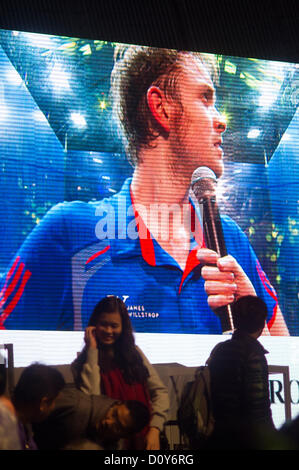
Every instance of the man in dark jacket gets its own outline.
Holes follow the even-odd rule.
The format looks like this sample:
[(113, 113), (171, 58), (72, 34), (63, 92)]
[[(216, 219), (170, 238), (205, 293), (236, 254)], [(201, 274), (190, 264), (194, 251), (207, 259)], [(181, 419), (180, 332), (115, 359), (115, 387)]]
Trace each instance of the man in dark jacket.
[(78, 448), (78, 442), (84, 442), (84, 449), (86, 442), (98, 444), (101, 449), (115, 448), (119, 439), (129, 437), (130, 435), (140, 431), (143, 427), (147, 425), (150, 417), (147, 409), (142, 403), (132, 400), (121, 402), (103, 395), (88, 395), (78, 390), (74, 386), (68, 385), (60, 393), (56, 401), (54, 409), (47, 419), (33, 427), (35, 440), (39, 449), (42, 450), (66, 449)]
[(274, 431), (270, 403), (268, 381), (268, 365), (265, 357), (266, 351), (257, 339), (261, 334), (265, 326), (265, 321), (267, 317), (267, 308), (265, 304), (260, 298), (253, 296), (246, 296), (239, 299), (233, 306), (232, 311), (235, 330), (230, 340), (218, 344), (212, 352), (210, 364), (211, 382), (211, 392), (215, 424), (215, 428), (208, 444), (209, 447), (215, 449), (262, 448), (265, 441)]

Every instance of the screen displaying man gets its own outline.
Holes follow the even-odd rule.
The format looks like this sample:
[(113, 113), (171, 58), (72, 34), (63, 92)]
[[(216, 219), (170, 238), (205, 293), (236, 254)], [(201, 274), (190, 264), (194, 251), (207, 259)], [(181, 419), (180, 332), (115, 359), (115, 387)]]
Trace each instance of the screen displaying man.
[(200, 212), (190, 193), (190, 182), (194, 170), (200, 166), (209, 166), (219, 179), (223, 172), (222, 136), (226, 128), (226, 123), (215, 107), (215, 90), (208, 66), (199, 54), (164, 49), (130, 46), (121, 51), (112, 72), (111, 88), (115, 107), (126, 142), (127, 154), (134, 167), (132, 179), (126, 180), (120, 192), (111, 198), (92, 203), (76, 202), (58, 204), (49, 212), (26, 240), (13, 262), (5, 278), (2, 293), (0, 322), (4, 328), (27, 329), (83, 329), (98, 299), (111, 294), (121, 297), (127, 304), (136, 332), (221, 334), (220, 320), (212, 309), (228, 304), (245, 295), (257, 295), (265, 301), (268, 308), (267, 331), (274, 335), (288, 335), (288, 330), (277, 303), (277, 297), (247, 239), (238, 226), (227, 215), (221, 218), (228, 256), (223, 258), (207, 249), (203, 239)]

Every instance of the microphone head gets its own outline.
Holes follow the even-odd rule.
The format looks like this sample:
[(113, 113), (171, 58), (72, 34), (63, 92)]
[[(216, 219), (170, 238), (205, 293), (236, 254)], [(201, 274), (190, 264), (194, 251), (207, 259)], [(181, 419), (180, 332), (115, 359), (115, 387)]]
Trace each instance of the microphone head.
[(215, 173), (210, 169), (211, 168), (204, 166), (200, 166), (202, 167), (198, 167), (193, 173), (191, 180), (191, 185), (192, 187), (198, 182), (203, 179), (207, 178), (212, 179), (216, 184), (217, 180)]
[(197, 200), (200, 201), (204, 198), (216, 198), (216, 191), (217, 179), (215, 174), (210, 168), (202, 166), (196, 169), (192, 175), (191, 184), (191, 188)]

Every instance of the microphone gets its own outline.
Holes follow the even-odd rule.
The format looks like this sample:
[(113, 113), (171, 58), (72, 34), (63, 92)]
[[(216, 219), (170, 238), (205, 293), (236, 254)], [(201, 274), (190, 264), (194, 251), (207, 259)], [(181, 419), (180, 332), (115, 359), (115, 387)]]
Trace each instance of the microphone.
[[(216, 198), (216, 193), (217, 179), (215, 174), (209, 167), (199, 167), (193, 173), (191, 181), (191, 188), (199, 204), (201, 211), (203, 226), (203, 233), (206, 247), (218, 253), (222, 257), (227, 255), (222, 226)], [(219, 316), (223, 335), (224, 334), (229, 334), (234, 330), (231, 308), (230, 304), (215, 309), (215, 313)]]

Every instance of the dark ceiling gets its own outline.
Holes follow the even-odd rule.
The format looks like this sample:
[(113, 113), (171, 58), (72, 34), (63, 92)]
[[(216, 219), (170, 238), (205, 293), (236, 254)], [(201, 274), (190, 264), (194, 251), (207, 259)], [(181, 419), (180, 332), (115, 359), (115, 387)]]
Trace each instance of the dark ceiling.
[[(113, 61), (114, 44), (100, 40), (92, 40), (58, 36), (39, 35), (4, 30), (0, 32), (0, 44), (23, 80), (39, 107), (45, 115), (58, 138), (66, 149), (123, 153), (121, 142), (111, 117), (111, 103), (109, 95), (109, 84)], [(220, 77), (217, 89), (217, 109), (227, 117), (228, 128), (224, 136), (224, 150), (227, 159), (231, 161), (258, 163), (265, 163), (269, 161), (298, 106), (298, 95), (299, 70), (295, 64), (283, 62), (272, 63), (263, 60), (217, 55)], [(77, 125), (70, 119), (73, 112), (85, 118), (85, 124)], [(255, 129), (259, 130), (259, 136), (249, 138), (249, 132)]]

